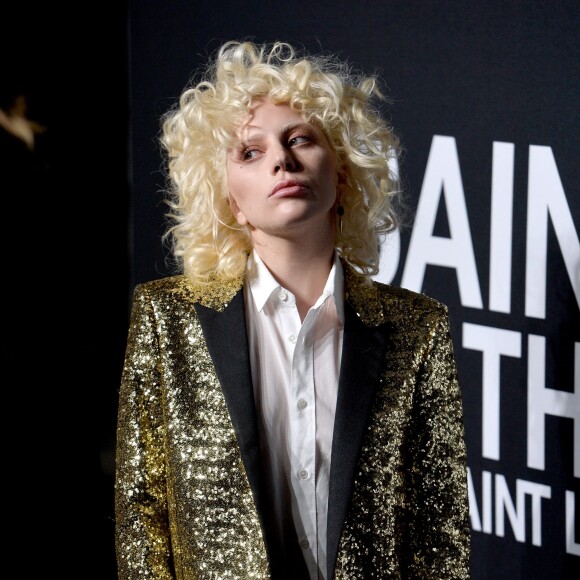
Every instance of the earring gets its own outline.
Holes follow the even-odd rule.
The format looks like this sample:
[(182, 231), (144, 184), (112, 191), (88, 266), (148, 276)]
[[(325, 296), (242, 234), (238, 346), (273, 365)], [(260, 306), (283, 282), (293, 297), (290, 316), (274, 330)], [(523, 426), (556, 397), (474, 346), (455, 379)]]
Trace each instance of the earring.
[(342, 205), (338, 205), (336, 209), (336, 212), (338, 216), (339, 224), (339, 229), (341, 236), (343, 231), (342, 224), (342, 217), (344, 213), (344, 208)]

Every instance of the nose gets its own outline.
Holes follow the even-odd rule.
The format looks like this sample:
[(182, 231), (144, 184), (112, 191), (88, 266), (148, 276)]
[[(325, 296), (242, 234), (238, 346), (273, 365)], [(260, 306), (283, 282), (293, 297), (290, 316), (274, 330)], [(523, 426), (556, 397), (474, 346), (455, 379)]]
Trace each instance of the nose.
[(294, 171), (296, 168), (296, 162), (289, 150), (281, 146), (275, 153), (273, 170), (274, 174), (278, 173), (280, 171)]

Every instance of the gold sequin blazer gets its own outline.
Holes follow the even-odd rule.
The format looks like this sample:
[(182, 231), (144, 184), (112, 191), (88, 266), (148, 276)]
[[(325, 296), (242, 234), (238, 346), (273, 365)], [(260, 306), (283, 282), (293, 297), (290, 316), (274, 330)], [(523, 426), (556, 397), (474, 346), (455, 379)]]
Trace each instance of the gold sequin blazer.
[[(198, 288), (181, 275), (138, 285), (135, 290), (119, 399), (115, 496), (117, 562), (120, 579), (272, 579), (272, 536), (264, 522), (265, 496), (246, 331), (242, 281)], [(332, 451), (328, 516), (328, 577), (337, 579), (406, 578), (445, 579), (468, 578), (470, 541), (463, 416), (447, 308), (429, 297), (396, 287), (366, 281), (345, 265), (345, 326)]]

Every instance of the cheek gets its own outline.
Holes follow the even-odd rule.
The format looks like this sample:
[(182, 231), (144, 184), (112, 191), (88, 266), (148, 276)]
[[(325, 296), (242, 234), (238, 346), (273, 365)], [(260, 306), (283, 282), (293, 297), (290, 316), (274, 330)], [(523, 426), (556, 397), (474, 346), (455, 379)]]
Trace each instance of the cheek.
[(327, 187), (330, 195), (333, 199), (335, 201), (339, 198), (339, 190), (340, 186), (339, 177), (337, 169), (336, 164), (333, 160), (329, 160), (326, 165), (324, 169), (328, 176), (327, 183)]
[(243, 203), (244, 199), (247, 199), (250, 191), (252, 191), (252, 176), (251, 172), (248, 172), (246, 167), (239, 168), (236, 164), (231, 167), (228, 167), (227, 172), (228, 191), (235, 199), (239, 203)]

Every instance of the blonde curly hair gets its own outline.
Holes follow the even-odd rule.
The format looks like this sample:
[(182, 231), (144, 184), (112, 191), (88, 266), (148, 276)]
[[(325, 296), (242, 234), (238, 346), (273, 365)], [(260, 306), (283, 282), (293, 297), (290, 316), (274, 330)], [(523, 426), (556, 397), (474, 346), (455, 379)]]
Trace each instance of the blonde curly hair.
[(225, 155), (234, 142), (236, 129), (242, 125), (256, 100), (267, 98), (276, 103), (285, 103), (301, 113), (305, 120), (319, 126), (326, 136), (344, 173), (340, 193), (340, 202), (344, 209), (341, 228), (336, 228), (336, 251), (362, 275), (371, 276), (378, 273), (380, 238), (398, 226), (393, 201), (398, 192), (398, 180), (390, 169), (389, 160), (398, 156), (399, 142), (374, 103), (383, 99), (376, 76), (355, 75), (348, 64), (330, 56), (303, 56), (286, 42), (258, 45), (251, 42), (230, 41), (221, 46), (206, 68), (201, 81), (189, 85), (182, 94), (177, 105), (163, 116), (161, 142), (167, 154), (169, 225), (163, 239), (170, 242), (173, 256), (185, 275), (200, 284), (215, 280), (230, 280), (243, 275), (251, 245), (248, 229), (239, 226), (229, 206)]

